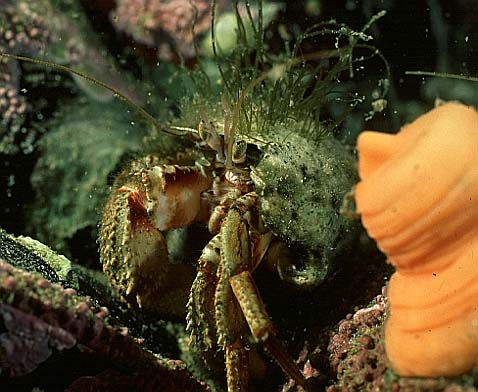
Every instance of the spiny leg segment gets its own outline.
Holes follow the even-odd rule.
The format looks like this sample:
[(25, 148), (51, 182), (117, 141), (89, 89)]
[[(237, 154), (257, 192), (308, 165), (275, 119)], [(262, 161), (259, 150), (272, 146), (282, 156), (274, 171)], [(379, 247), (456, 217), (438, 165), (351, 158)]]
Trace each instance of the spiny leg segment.
[(221, 227), (220, 233), (213, 238), (205, 249), (199, 261), (198, 275), (192, 287), (188, 307), (188, 327), (193, 341), (201, 342), (206, 350), (211, 349), (216, 344), (225, 351), (228, 392), (232, 392), (248, 390), (248, 354), (245, 348), (247, 344), (246, 337), (247, 324), (256, 340), (264, 344), (267, 350), (289, 376), (295, 380), (297, 384), (306, 387), (305, 379), (295, 363), (282, 347), (271, 322), (251, 274), (261, 261), (272, 239), (272, 235), (261, 223), (258, 214), (258, 196), (252, 192), (238, 198), (230, 207)]

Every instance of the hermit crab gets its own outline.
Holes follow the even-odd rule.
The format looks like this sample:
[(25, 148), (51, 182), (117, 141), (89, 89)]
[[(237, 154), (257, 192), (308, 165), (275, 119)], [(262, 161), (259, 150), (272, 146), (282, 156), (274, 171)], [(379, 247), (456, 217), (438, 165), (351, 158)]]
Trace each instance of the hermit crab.
[[(191, 334), (190, 343), (198, 347), (207, 361), (209, 351), (224, 350), (228, 391), (248, 390), (248, 331), (262, 344), (290, 378), (305, 389), (306, 381), (297, 366), (281, 345), (257, 288), (252, 274), (263, 261), (284, 279), (308, 287), (324, 280), (333, 264), (333, 257), (353, 234), (352, 225), (337, 214), (340, 200), (353, 179), (353, 160), (344, 147), (330, 136), (321, 138), (318, 146), (291, 132), (285, 125), (278, 125), (268, 145), (253, 137), (253, 130), (247, 136), (237, 137), (238, 118), (245, 87), (233, 111), (225, 109), (221, 132), (214, 122), (200, 121), (197, 130), (189, 130), (196, 135), (196, 148), (179, 152), (173, 161), (152, 155), (135, 161), (118, 176), (103, 214), (100, 237), (100, 248), (104, 271), (118, 291), (134, 306), (148, 310), (169, 307), (171, 301), (182, 301), (178, 296), (170, 298), (180, 284), (189, 278), (183, 267), (168, 262), (168, 244), (164, 233), (197, 222), (206, 222), (212, 237), (197, 262), (197, 274), (191, 287), (187, 305), (187, 330)], [(293, 262), (288, 245), (299, 243), (307, 246), (309, 253), (300, 262)], [(247, 157), (248, 144), (260, 150), (258, 161)], [(187, 128), (171, 127), (178, 130)]]
[[(254, 281), (253, 273), (264, 264), (284, 281), (310, 289), (322, 282), (336, 271), (340, 253), (355, 239), (357, 224), (340, 216), (339, 211), (343, 196), (355, 182), (354, 159), (347, 148), (334, 138), (319, 119), (320, 104), (324, 102), (327, 88), (338, 74), (352, 65), (351, 48), (363, 34), (356, 35), (341, 24), (339, 33), (350, 37), (349, 44), (344, 48), (300, 58), (296, 48), (288, 60), (277, 63), (258, 60), (255, 72), (241, 74), (238, 65), (234, 74), (237, 84), (227, 80), (228, 72), (221, 72), (226, 90), (218, 100), (215, 118), (196, 118), (196, 123), (185, 122), (184, 114), (173, 124), (162, 124), (140, 109), (157, 130), (192, 140), (170, 156), (149, 155), (132, 161), (117, 177), (105, 206), (100, 226), (100, 252), (104, 272), (113, 286), (132, 307), (147, 311), (168, 311), (174, 302), (186, 307), (186, 328), (190, 335), (189, 344), (197, 348), (206, 363), (217, 352), (224, 352), (228, 392), (248, 390), (249, 335), (262, 344), (290, 378), (307, 390), (307, 381), (281, 343)], [(206, 224), (211, 237), (198, 260), (190, 260), (197, 265), (195, 277), (183, 264), (170, 263), (168, 238), (174, 231), (196, 223)], [(322, 65), (306, 66), (308, 59), (338, 58), (332, 71), (321, 79), (324, 72)], [(126, 96), (108, 86), (99, 83), (127, 102)], [(189, 295), (183, 299), (181, 287), (190, 285)], [(262, 46), (258, 44), (256, 56), (264, 56)], [(191, 112), (197, 99), (182, 111)], [(81, 77), (86, 75), (56, 65)], [(26, 61), (32, 60), (17, 56), (3, 55)]]
[[(295, 168), (280, 173), (280, 164), (290, 165), (292, 162), (274, 162), (278, 155), (272, 155), (272, 148), (262, 164), (252, 167), (248, 161), (246, 152), (247, 142), (234, 138), (238, 109), (237, 105), (231, 119), (225, 114), (222, 134), (214, 126), (200, 121), (198, 129), (198, 150), (181, 152), (173, 163), (159, 157), (149, 156), (135, 161), (117, 179), (111, 196), (106, 204), (101, 225), (100, 247), (104, 270), (112, 283), (133, 306), (148, 309), (161, 307), (162, 300), (167, 302), (171, 292), (186, 276), (181, 276), (181, 266), (168, 263), (168, 250), (164, 232), (202, 221), (207, 223), (212, 238), (204, 249), (197, 263), (197, 274), (192, 285), (187, 305), (187, 329), (191, 335), (191, 344), (196, 344), (206, 351), (220, 348), (225, 352), (228, 391), (247, 390), (247, 341), (248, 329), (257, 341), (263, 344), (287, 374), (305, 388), (305, 379), (293, 361), (281, 346), (251, 274), (264, 259), (284, 276), (293, 274), (286, 270), (295, 266), (289, 261), (286, 247), (264, 222), (260, 204), (267, 215), (271, 213), (270, 203), (274, 203), (274, 192), (269, 189), (274, 180), (264, 183), (273, 166), (278, 180), (294, 182)], [(320, 156), (321, 165), (333, 175), (344, 178), (344, 169), (352, 170), (352, 162), (334, 141), (330, 139), (322, 143), (340, 156)], [(311, 168), (302, 168), (299, 181), (315, 181), (305, 175)], [(335, 233), (330, 245), (338, 245), (340, 235)], [(288, 211), (276, 209), (272, 214), (286, 216)], [(308, 203), (310, 215), (316, 213), (314, 203)], [(332, 196), (339, 200), (342, 194), (338, 191)], [(290, 137), (294, 142), (305, 142), (295, 137)], [(210, 148), (206, 153), (199, 153), (200, 149)], [(265, 191), (270, 197), (261, 198)], [(297, 191), (297, 184), (289, 185)]]

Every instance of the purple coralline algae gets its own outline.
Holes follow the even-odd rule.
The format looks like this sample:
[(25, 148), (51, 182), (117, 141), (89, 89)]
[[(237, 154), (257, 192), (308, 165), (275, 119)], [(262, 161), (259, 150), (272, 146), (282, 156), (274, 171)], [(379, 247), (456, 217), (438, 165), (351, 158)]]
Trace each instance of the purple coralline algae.
[[(20, 376), (30, 373), (51, 356), (53, 352), (68, 349), (76, 346), (80, 349), (94, 352), (113, 367), (118, 366), (123, 368), (122, 377), (130, 373), (137, 383), (145, 388), (158, 388), (170, 391), (206, 391), (206, 387), (192, 378), (181, 363), (165, 359), (144, 350), (139, 342), (130, 336), (127, 329), (111, 325), (108, 319), (108, 310), (103, 307), (95, 307), (88, 297), (78, 296), (75, 290), (52, 283), (35, 273), (23, 272), (0, 259), (0, 324), (2, 328), (0, 334), (0, 365), (2, 377), (11, 377)], [(101, 385), (108, 388), (117, 384), (121, 378), (118, 374), (109, 381), (100, 374), (81, 378), (73, 382), (71, 390), (80, 390), (77, 385)], [(136, 385), (132, 390), (139, 390)]]
[[(35, 55), (51, 41), (51, 33), (48, 28), (47, 20), (41, 15), (29, 7), (27, 2), (14, 2), (6, 1), (4, 6), (2, 1), (2, 13), (0, 16), (0, 52), (21, 53), (31, 55)], [(18, 63), (11, 61), (2, 58), (0, 61), (0, 117), (3, 124), (9, 123), (27, 111), (28, 106), (24, 96), (19, 93), (19, 83), (20, 73)]]
[(371, 304), (363, 308), (356, 308), (355, 313), (347, 315), (345, 319), (340, 322), (332, 335), (327, 348), (332, 376), (335, 381), (325, 391), (330, 392), (377, 392), (381, 391), (402, 392), (478, 392), (475, 386), (476, 378), (473, 374), (467, 374), (457, 378), (414, 378), (400, 377), (393, 373), (389, 366), (384, 347), (383, 325), (386, 320), (388, 310), (385, 287), (381, 294), (375, 297)]
[(328, 388), (328, 392), (368, 390), (366, 391), (383, 390), (384, 378), (387, 367), (384, 350), (381, 327), (386, 315), (386, 299), (384, 295), (378, 295), (369, 307), (356, 310), (354, 314), (348, 314), (346, 318), (339, 323), (338, 330), (331, 338), (327, 349), (330, 355), (330, 363), (332, 371), (337, 375), (337, 384)]
[(210, 2), (205, 0), (178, 0), (164, 1), (136, 0), (118, 0), (116, 9), (111, 14), (113, 23), (117, 29), (130, 35), (138, 42), (149, 46), (158, 48), (158, 56), (162, 59), (172, 59), (174, 51), (187, 59), (195, 56), (194, 41), (196, 35), (200, 35), (208, 30), (210, 26)]

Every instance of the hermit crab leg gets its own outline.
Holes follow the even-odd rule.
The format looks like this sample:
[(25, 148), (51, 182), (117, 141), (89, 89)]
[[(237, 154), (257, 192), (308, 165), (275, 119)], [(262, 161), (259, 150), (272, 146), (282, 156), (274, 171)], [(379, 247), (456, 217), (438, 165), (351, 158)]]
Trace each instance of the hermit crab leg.
[(217, 282), (217, 272), (220, 262), (220, 255), (221, 239), (220, 234), (216, 234), (210, 241), (203, 250), (201, 255), (198, 261), (196, 277), (191, 287), (189, 298), (187, 305), (187, 324), (186, 329), (190, 334), (189, 344), (193, 346), (198, 346), (203, 350), (211, 350), (217, 344), (217, 339), (214, 318), (210, 316), (214, 314), (214, 299)]
[(246, 344), (244, 336), (239, 336), (232, 345), (227, 345), (225, 354), (227, 374), (227, 378), (228, 392), (247, 391), (247, 387), (249, 378), (249, 360), (247, 352), (245, 349)]
[(229, 281), (235, 296), (240, 306), (248, 324), (252, 334), (256, 340), (262, 343), (270, 354), (278, 363), (288, 376), (305, 389), (306, 385), (306, 381), (296, 364), (284, 349), (276, 335), (274, 328), (266, 311), (263, 302), (249, 270), (243, 272), (230, 278)]
[(243, 392), (248, 390), (249, 372), (249, 361), (247, 352), (245, 349), (247, 343), (245, 339), (246, 333), (246, 326), (242, 316), (240, 307), (236, 299), (229, 283), (229, 275), (222, 264), (218, 272), (219, 278), (215, 295), (214, 305), (216, 316), (216, 324), (218, 336), (218, 343), (225, 351), (226, 373), (228, 392)]
[(218, 279), (214, 302), (216, 326), (219, 346), (223, 347), (225, 351), (227, 384), (229, 392), (247, 391), (249, 375), (247, 353), (245, 349), (246, 343), (244, 339), (246, 328), (239, 304), (236, 300), (229, 281), (230, 277), (239, 269), (249, 268), (250, 248), (248, 229), (238, 208), (233, 207), (228, 212), (225, 223), (222, 228), (220, 234), (222, 238), (221, 255), (221, 262), (217, 272)]
[(242, 355), (243, 346), (238, 348), (239, 330), (238, 321), (230, 315), (238, 313), (233, 309), (223, 309), (227, 306), (239, 306), (251, 331), (255, 339), (262, 343), (288, 376), (295, 380), (297, 384), (305, 388), (306, 382), (304, 377), (295, 363), (283, 348), (278, 338), (253, 279), (251, 273), (261, 261), (268, 248), (273, 235), (261, 225), (260, 220), (256, 213), (258, 205), (258, 195), (252, 192), (240, 197), (229, 211), (221, 232), (223, 245), (221, 255), (222, 261), (220, 266), (218, 287), (216, 291), (216, 319), (219, 338), (225, 342), (232, 336), (236, 338), (232, 346), (226, 343), (226, 367), (228, 375), (228, 388), (230, 374), (240, 368), (239, 359), (232, 366), (227, 363), (229, 349), (231, 358), (230, 362)]
[(241, 313), (240, 307), (235, 298), (229, 283), (229, 276), (224, 269), (221, 260), (222, 237), (220, 233), (213, 237), (205, 248), (198, 262), (198, 273), (191, 288), (189, 300), (187, 306), (188, 310), (187, 319), (187, 330), (190, 334), (190, 343), (204, 351), (215, 349), (217, 343), (224, 350), (226, 363), (228, 392), (246, 391), (249, 377), (248, 366), (248, 356), (245, 348), (246, 344), (245, 339), (246, 326)]

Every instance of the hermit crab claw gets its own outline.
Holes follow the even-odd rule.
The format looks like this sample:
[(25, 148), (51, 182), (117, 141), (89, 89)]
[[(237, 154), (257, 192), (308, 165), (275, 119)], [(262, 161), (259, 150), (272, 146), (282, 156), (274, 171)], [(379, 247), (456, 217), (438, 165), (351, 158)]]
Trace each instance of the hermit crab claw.
[(105, 207), (100, 231), (100, 249), (104, 272), (112, 284), (129, 304), (153, 313), (176, 317), (183, 317), (189, 287), (194, 279), (194, 269), (190, 266), (169, 263), (167, 246), (163, 231), (187, 225), (201, 218), (202, 206), (201, 193), (211, 186), (212, 180), (202, 174), (200, 168), (158, 164), (152, 157), (133, 162), (130, 170), (118, 177), (113, 191)]

